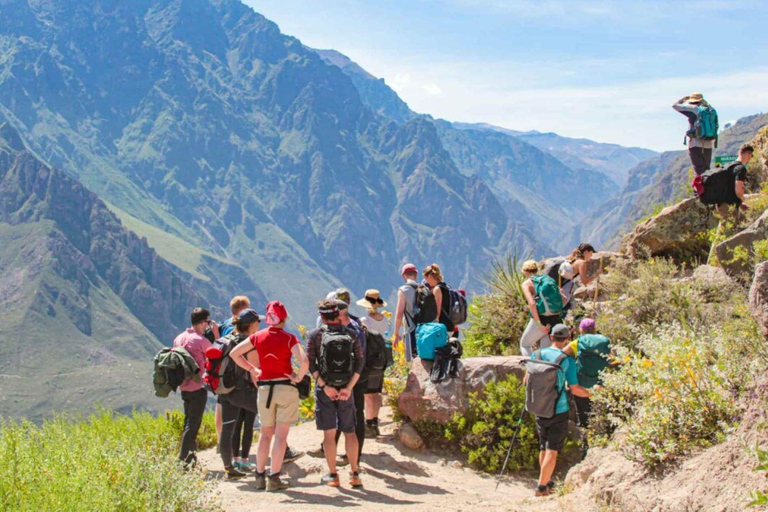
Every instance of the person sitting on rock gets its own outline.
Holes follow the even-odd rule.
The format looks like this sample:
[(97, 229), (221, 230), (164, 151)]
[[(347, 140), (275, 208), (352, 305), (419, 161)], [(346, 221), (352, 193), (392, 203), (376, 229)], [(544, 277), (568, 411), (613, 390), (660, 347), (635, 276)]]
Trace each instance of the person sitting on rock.
[(588, 268), (591, 260), (596, 251), (593, 246), (587, 243), (581, 243), (572, 253), (570, 257), (574, 275), (578, 275), (582, 285), (586, 286), (594, 281), (603, 273), (603, 269), (600, 266), (593, 275), (588, 275)]

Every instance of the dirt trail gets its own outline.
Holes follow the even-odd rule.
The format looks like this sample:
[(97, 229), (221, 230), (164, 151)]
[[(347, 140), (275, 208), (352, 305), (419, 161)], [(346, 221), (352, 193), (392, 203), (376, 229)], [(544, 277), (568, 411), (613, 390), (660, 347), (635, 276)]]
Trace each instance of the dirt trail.
[[(307, 455), (295, 462), (284, 466), (284, 473), (291, 477), (292, 487), (284, 492), (268, 493), (255, 490), (253, 475), (237, 481), (227, 481), (223, 476), (221, 460), (213, 449), (200, 454), (200, 459), (208, 469), (210, 477), (216, 479), (215, 496), (225, 511), (331, 510), (340, 507), (357, 507), (375, 511), (395, 506), (399, 509), (455, 511), (480, 510), (503, 510), (562, 509), (553, 498), (533, 498), (534, 478), (511, 477), (504, 479), (497, 492), (495, 479), (464, 467), (460, 461), (427, 452), (416, 452), (403, 447), (393, 436), (394, 427), (385, 408), (385, 418), (381, 425), (382, 435), (378, 440), (365, 439), (363, 467), (363, 489), (353, 489), (348, 484), (349, 467), (339, 469), (343, 487), (335, 488), (319, 485), (320, 478), (325, 472), (324, 459), (314, 458)], [(315, 428), (313, 421), (292, 429), (289, 439), (291, 447), (305, 451), (315, 449), (319, 446), (321, 435)]]

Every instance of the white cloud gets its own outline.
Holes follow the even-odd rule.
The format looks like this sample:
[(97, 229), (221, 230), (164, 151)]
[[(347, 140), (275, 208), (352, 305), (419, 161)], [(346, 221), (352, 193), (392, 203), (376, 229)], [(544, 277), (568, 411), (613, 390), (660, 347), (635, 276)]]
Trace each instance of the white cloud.
[(410, 85), (411, 81), (411, 74), (403, 74), (397, 73), (391, 78), (386, 80), (387, 84), (398, 93), (402, 92)]
[(424, 85), (423, 84), (422, 88), (426, 93), (432, 96), (437, 96), (442, 94), (442, 89), (438, 86), (435, 84), (432, 83)]

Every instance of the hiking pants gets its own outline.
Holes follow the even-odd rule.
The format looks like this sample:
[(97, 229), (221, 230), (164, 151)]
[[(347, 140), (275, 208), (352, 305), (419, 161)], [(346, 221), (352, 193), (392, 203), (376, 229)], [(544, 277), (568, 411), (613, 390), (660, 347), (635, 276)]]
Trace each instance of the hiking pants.
[(580, 447), (582, 459), (586, 456), (588, 449), (588, 441), (585, 429), (588, 427), (592, 407), (590, 398), (575, 396), (573, 397), (576, 408), (576, 415), (578, 424), (581, 430), (580, 436), (581, 438), (581, 447)]
[[(551, 341), (548, 334), (544, 332), (537, 326), (532, 318), (531, 318), (523, 333), (520, 342), (520, 352), (525, 357), (532, 357), (533, 349), (537, 342), (540, 344), (539, 349), (551, 346)], [(562, 322), (562, 317), (557, 314), (552, 316), (539, 316), (542, 324), (552, 327), (557, 324)]]
[[(234, 435), (240, 414), (241, 410), (245, 410), (251, 413), (255, 416), (257, 413), (258, 401), (257, 397), (258, 393), (255, 387), (249, 384), (247, 388), (236, 388), (230, 393), (226, 395), (220, 395), (219, 398), (222, 409), (222, 428), (219, 443), (220, 455), (225, 468), (232, 466), (233, 451), (235, 442)], [(251, 436), (253, 431), (251, 426)]]
[(696, 175), (701, 175), (709, 169), (710, 167), (713, 150), (711, 148), (689, 147), (689, 155)]
[[(364, 385), (358, 385), (353, 388), (353, 397), (355, 408), (355, 432), (359, 445), (358, 462), (361, 458), (365, 438), (365, 413), (364, 409), (365, 405), (365, 393), (367, 385), (363, 384)], [(342, 432), (337, 429), (336, 438), (337, 448)]]
[(255, 412), (246, 410), (241, 408), (238, 417), (233, 435), (233, 456), (248, 459), (250, 453), (250, 449), (252, 444), (255, 422), (257, 416)]
[(181, 442), (179, 458), (182, 462), (190, 463), (197, 459), (193, 453), (196, 448), (196, 438), (200, 429), (202, 422), (207, 402), (207, 392), (204, 387), (196, 391), (181, 391), (184, 408), (184, 427)]

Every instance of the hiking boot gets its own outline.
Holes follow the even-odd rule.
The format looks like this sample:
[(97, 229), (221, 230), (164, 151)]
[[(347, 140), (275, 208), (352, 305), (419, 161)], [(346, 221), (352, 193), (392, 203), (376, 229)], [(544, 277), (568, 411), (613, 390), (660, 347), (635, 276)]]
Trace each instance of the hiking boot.
[(319, 449), (315, 450), (310, 450), (305, 453), (311, 457), (318, 458), (325, 458), (324, 451), (322, 444)]
[(552, 490), (547, 486), (538, 486), (536, 490), (534, 495), (537, 497), (542, 497), (549, 496), (552, 492)]
[(297, 460), (305, 455), (305, 452), (299, 451), (295, 451), (287, 446), (284, 458), (284, 462), (287, 463)]
[(290, 485), (288, 481), (281, 478), (281, 473), (274, 474), (270, 474), (267, 478), (266, 483), (266, 492), (273, 492), (282, 490), (287, 489)]
[(225, 472), (228, 479), (236, 479), (241, 478), (246, 476), (246, 474), (245, 473), (240, 471), (233, 466), (230, 466), (225, 468)]
[(547, 484), (546, 487), (551, 491), (555, 489), (556, 484), (554, 480), (550, 480)]
[(368, 439), (374, 439), (378, 436), (375, 425), (367, 422), (365, 428), (365, 438)]
[(359, 472), (355, 471), (350, 473), (350, 485), (353, 487), (362, 487), (362, 482), (359, 475)]
[(326, 485), (333, 487), (340, 487), (340, 481), (339, 477), (337, 473), (328, 473), (321, 478), (321, 484)]
[(261, 473), (260, 474), (257, 470), (255, 473), (255, 479), (256, 489), (259, 490), (265, 490), (266, 488), (266, 471)]
[(338, 455), (337, 458), (337, 463), (336, 463), (338, 467), (344, 467), (349, 465), (349, 460), (347, 456), (348, 455)]

